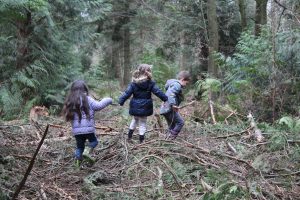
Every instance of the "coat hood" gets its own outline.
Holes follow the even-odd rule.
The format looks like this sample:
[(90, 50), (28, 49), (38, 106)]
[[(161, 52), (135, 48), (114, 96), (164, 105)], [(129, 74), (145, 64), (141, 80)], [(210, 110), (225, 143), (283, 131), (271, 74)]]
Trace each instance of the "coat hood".
[(133, 75), (132, 80), (132, 82), (136, 83), (140, 83), (145, 82), (150, 79), (147, 77), (149, 76), (144, 75), (142, 76), (134, 77)]
[(180, 84), (178, 80), (176, 79), (170, 79), (166, 82), (165, 87), (166, 91), (172, 84), (176, 83)]
[(137, 85), (136, 86), (145, 90), (149, 90), (147, 89), (151, 88), (151, 86), (153, 83), (154, 82), (148, 79), (146, 79), (138, 82), (133, 82)]

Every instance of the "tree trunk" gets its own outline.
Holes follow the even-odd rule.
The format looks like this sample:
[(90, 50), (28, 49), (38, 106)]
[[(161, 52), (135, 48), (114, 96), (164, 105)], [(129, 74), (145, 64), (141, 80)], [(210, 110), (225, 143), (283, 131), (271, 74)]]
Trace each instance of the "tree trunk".
[(261, 26), (266, 24), (267, 22), (267, 4), (268, 0), (256, 0), (256, 5), (255, 22), (255, 34), (256, 36), (260, 35), (261, 31)]
[[(116, 20), (118, 20), (114, 26), (113, 32), (112, 35), (112, 46), (111, 51), (112, 49), (111, 58), (111, 67), (110, 74), (112, 77), (121, 79), (122, 78), (121, 73), (120, 54), (120, 49), (122, 42), (123, 39), (120, 30), (121, 32), (121, 28), (123, 25), (123, 21), (119, 19)], [(123, 81), (119, 82), (122, 83), (122, 82)]]
[(124, 18), (124, 24), (125, 24), (124, 28), (123, 47), (124, 63), (123, 86), (125, 86), (130, 83), (131, 77), (131, 73), (130, 75), (131, 67), (131, 60), (130, 41), (130, 29), (129, 24), (130, 20), (129, 16), (130, 10), (130, 0), (128, 0), (125, 4), (125, 9), (127, 14)]
[(30, 55), (29, 43), (28, 39), (33, 30), (32, 27), (32, 17), (30, 12), (28, 10), (26, 14), (26, 19), (24, 20), (17, 21), (18, 33), (17, 35), (18, 39), (17, 48), (16, 63), (17, 69), (21, 69), (25, 66), (30, 62), (29, 53)]
[(245, 0), (238, 0), (239, 8), (239, 10), (241, 18), (241, 24), (242, 30), (245, 30), (247, 28), (247, 24), (246, 11), (246, 7), (245, 2), (246, 4)]
[(188, 63), (188, 50), (186, 31), (183, 30), (180, 34), (180, 44), (181, 48), (180, 63), (180, 70), (189, 70)]
[(208, 27), (208, 35), (209, 39), (208, 43), (209, 47), (208, 68), (208, 72), (211, 76), (216, 77), (218, 77), (218, 70), (213, 58), (213, 53), (216, 51), (218, 51), (219, 43), (218, 26), (217, 22), (216, 7), (216, 0), (209, 0), (207, 4), (207, 9)]
[(124, 45), (123, 49), (124, 53), (124, 71), (123, 86), (125, 86), (129, 83), (131, 79), (131, 75), (130, 73), (131, 69), (130, 56), (130, 31), (128, 25), (126, 25), (126, 28), (124, 30)]
[(111, 56), (111, 70), (109, 70), (110, 76), (112, 78), (119, 78), (121, 77), (121, 73), (120, 56), (120, 42), (118, 41), (112, 41), (112, 46), (111, 51), (112, 49)]
[(144, 51), (145, 38), (144, 33), (144, 29), (143, 28), (145, 27), (141, 27), (139, 31), (140, 35), (139, 33), (140, 37), (140, 53), (139, 51), (140, 55), (143, 55)]

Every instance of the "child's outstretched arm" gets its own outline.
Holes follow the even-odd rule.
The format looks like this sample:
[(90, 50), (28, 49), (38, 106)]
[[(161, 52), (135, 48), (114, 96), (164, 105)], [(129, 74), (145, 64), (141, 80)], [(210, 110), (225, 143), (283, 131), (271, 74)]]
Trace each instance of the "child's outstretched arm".
[(93, 110), (97, 111), (101, 110), (111, 104), (112, 104), (112, 98), (104, 98), (100, 101), (97, 101), (92, 98), (90, 98), (91, 102), (90, 105)]
[(164, 102), (165, 102), (169, 99), (168, 98), (155, 84), (154, 87), (152, 89), (152, 93), (154, 94), (158, 97)]
[(119, 97), (119, 103), (122, 107), (123, 105), (128, 98), (133, 94), (133, 88), (132, 84), (130, 84), (123, 94)]

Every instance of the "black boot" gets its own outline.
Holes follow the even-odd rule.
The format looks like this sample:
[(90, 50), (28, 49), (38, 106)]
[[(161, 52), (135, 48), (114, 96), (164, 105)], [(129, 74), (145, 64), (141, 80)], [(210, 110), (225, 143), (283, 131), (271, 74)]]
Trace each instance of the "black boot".
[(128, 140), (131, 140), (133, 135), (134, 130), (130, 129), (129, 128), (128, 136)]
[(140, 144), (144, 142), (144, 137), (145, 139), (144, 135), (139, 135), (139, 138)]

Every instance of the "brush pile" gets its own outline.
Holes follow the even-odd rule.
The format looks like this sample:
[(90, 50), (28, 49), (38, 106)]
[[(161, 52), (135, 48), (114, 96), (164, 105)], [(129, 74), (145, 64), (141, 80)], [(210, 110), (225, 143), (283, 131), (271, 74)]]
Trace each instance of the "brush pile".
[(97, 135), (100, 140), (99, 145), (94, 153), (95, 163), (84, 161), (79, 169), (74, 166), (73, 152), (75, 147), (75, 141), (70, 134), (70, 128), (68, 124), (58, 120), (48, 118), (36, 125), (24, 124), (20, 121), (2, 122), (0, 126), (0, 199), (9, 199), (13, 196), (25, 174), (46, 128), (46, 124), (50, 123), (47, 135), (34, 161), (33, 167), (19, 193), (17, 199), (37, 199), (41, 200), (54, 199), (84, 200), (93, 199), (298, 199), (300, 192), (300, 150), (298, 136), (274, 132), (263, 133), (264, 139), (258, 142), (253, 136), (255, 131), (247, 121), (240, 120), (242, 123), (217, 123), (195, 122), (194, 117), (190, 116), (194, 108), (188, 107), (182, 111), (186, 121), (185, 128), (176, 140), (165, 140), (164, 130), (158, 125), (157, 116), (150, 117), (148, 130), (145, 143), (139, 145), (136, 131), (132, 143), (127, 143), (126, 136), (128, 119), (124, 120), (116, 110), (109, 114), (99, 114), (97, 124)]

